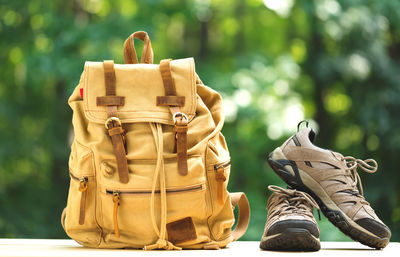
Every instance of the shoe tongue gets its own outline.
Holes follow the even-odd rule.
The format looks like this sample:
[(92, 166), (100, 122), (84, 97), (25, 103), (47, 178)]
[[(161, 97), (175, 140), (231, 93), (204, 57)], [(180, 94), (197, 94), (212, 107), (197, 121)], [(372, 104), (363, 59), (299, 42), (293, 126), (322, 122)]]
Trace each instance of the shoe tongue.
[(332, 151), (331, 150), (332, 155), (336, 158), (340, 160), (341, 159), (345, 157), (340, 153)]
[(344, 168), (342, 169), (346, 168), (346, 164), (343, 160), (344, 156), (341, 153), (335, 152), (331, 150), (329, 150), (333, 156), (335, 158), (342, 164), (341, 168)]

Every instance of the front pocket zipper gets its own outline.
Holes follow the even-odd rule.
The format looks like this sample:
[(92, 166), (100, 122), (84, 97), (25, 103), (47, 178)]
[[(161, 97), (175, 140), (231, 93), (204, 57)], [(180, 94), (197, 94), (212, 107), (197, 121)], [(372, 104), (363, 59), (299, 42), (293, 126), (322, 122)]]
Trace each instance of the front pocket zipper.
[(85, 218), (85, 214), (86, 198), (88, 186), (88, 177), (79, 177), (79, 178), (75, 176), (70, 172), (70, 175), (72, 179), (79, 181), (79, 190), (81, 193), (80, 207), (79, 216), (79, 224), (82, 225), (84, 224)]
[[(106, 189), (106, 194), (111, 195), (112, 195), (113, 204), (114, 208), (113, 209), (113, 221), (114, 225), (115, 235), (118, 239), (120, 237), (118, 221), (118, 207), (120, 206), (121, 200), (121, 196), (126, 195), (144, 195), (151, 194), (153, 190), (112, 190)], [(166, 193), (178, 193), (187, 192), (198, 191), (203, 189), (204, 185), (200, 184), (202, 185), (197, 185), (183, 188), (171, 189), (166, 189)], [(160, 190), (159, 189), (154, 191), (155, 194), (160, 194)]]
[(120, 237), (119, 230), (117, 215), (118, 207), (120, 204), (120, 192), (116, 191), (114, 191), (113, 194), (113, 201), (114, 205), (113, 212), (113, 219), (115, 234), (115, 235), (118, 239)]
[(223, 163), (218, 164), (214, 165), (214, 169), (216, 173), (215, 180), (216, 178), (217, 184), (217, 199), (219, 204), (222, 205), (224, 204), (223, 197), (223, 185), (226, 180), (225, 169), (227, 167), (230, 165), (230, 160)]

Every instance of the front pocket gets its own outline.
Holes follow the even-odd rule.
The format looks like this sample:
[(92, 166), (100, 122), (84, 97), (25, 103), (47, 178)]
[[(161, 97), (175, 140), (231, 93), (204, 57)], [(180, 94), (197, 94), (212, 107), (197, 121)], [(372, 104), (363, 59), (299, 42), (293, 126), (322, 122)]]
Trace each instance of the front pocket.
[[(152, 221), (150, 208), (151, 202), (151, 189), (147, 189), (143, 190), (139, 189), (126, 189), (106, 188), (101, 192), (102, 206), (102, 228), (105, 235), (104, 239), (106, 243), (116, 242), (120, 242), (128, 246), (141, 248), (145, 245), (152, 244), (158, 239), (154, 229)], [(204, 183), (182, 187), (170, 187), (166, 189), (167, 211), (167, 223), (169, 223), (190, 217), (193, 222), (195, 229), (207, 227), (204, 223), (204, 219), (207, 215), (206, 192)], [(160, 190), (156, 188), (154, 203), (154, 212), (157, 229), (159, 229), (161, 216), (160, 218)], [(206, 239), (197, 234), (195, 239), (200, 240)]]

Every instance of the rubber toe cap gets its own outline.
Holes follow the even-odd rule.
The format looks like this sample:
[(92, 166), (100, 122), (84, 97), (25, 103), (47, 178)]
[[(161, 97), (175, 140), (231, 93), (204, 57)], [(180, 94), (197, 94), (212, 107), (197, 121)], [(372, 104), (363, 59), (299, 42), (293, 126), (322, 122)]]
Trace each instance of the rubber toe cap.
[(375, 220), (370, 218), (364, 218), (356, 221), (355, 222), (362, 227), (372, 233), (377, 236), (377, 237), (390, 239), (391, 235), (391, 231), (390, 230), (386, 225)]
[(305, 229), (309, 231), (312, 235), (318, 238), (320, 233), (319, 232), (318, 226), (314, 222), (307, 220), (297, 220), (291, 219), (293, 220), (287, 219), (289, 220), (285, 220), (277, 222), (270, 227), (267, 232), (266, 235), (267, 236), (278, 234), (279, 234), (285, 231), (286, 229), (291, 228), (296, 228)]

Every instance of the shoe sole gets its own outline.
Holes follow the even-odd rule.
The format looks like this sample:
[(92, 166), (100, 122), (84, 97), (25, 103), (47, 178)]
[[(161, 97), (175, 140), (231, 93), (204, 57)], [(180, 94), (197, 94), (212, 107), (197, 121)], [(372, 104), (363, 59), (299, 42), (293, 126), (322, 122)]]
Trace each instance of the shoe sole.
[(319, 239), (312, 235), (307, 229), (299, 228), (286, 228), (282, 233), (269, 236), (262, 237), (260, 244), (260, 248), (264, 250), (281, 251), (318, 251), (320, 248), (320, 243)]
[(287, 159), (279, 147), (278, 146), (268, 157), (268, 163), (278, 176), (290, 186), (298, 190), (303, 191), (311, 195), (315, 199), (323, 213), (333, 225), (340, 229), (343, 233), (352, 239), (373, 248), (380, 249), (386, 247), (389, 242), (389, 238), (380, 238), (351, 220), (332, 200), (327, 194), (320, 184), (304, 171), (298, 168), (295, 162)]

